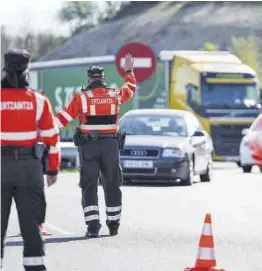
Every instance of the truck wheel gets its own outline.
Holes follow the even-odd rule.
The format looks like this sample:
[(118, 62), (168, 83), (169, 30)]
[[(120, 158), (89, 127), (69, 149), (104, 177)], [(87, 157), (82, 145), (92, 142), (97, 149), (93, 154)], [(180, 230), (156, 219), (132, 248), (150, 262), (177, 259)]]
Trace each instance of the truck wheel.
[(242, 166), (242, 169), (244, 173), (250, 173), (252, 170), (252, 166)]
[(236, 163), (238, 167), (241, 167), (241, 163), (242, 162), (238, 161)]

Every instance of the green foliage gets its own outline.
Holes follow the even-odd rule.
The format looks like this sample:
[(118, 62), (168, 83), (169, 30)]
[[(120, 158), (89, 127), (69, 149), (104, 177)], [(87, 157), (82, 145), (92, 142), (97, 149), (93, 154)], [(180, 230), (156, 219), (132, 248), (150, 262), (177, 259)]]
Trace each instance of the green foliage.
[(261, 88), (262, 86), (262, 68), (259, 62), (258, 46), (257, 45), (256, 38), (254, 37), (242, 38), (241, 36), (240, 38), (232, 37), (232, 49), (235, 55), (236, 55), (240, 58), (242, 62), (254, 69), (257, 74), (259, 78), (261, 83)]
[(73, 35), (80, 32), (84, 29), (89, 28), (95, 25), (95, 19), (96, 21), (95, 14), (97, 13), (98, 9), (97, 4), (91, 1), (68, 1), (64, 2), (62, 7), (60, 11), (59, 12), (59, 17), (62, 22), (70, 23), (71, 27), (71, 31)]
[(206, 51), (219, 51), (220, 50), (219, 46), (214, 43), (210, 42), (206, 42), (203, 49)]

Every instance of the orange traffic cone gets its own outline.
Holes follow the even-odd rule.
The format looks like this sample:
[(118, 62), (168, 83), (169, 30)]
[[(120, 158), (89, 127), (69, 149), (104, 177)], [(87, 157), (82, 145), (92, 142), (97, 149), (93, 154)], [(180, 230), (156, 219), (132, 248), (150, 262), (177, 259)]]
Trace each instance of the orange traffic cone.
[(194, 267), (188, 267), (183, 270), (185, 271), (227, 271), (224, 269), (220, 268), (216, 266), (216, 260), (214, 247), (214, 243), (212, 229), (211, 214), (206, 214), (206, 215), (203, 228), (201, 237), (200, 238), (197, 256), (196, 262)]
[(43, 229), (43, 224), (40, 224), (39, 229), (40, 227), (41, 233), (43, 236), (48, 236), (52, 235), (52, 234), (44, 230)]

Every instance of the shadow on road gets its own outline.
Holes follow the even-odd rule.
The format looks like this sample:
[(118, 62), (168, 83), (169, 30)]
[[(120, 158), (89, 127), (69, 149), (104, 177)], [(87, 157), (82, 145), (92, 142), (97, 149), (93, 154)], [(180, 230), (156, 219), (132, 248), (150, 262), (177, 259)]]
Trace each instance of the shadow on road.
[[(94, 239), (94, 238), (87, 237), (83, 236), (79, 237), (75, 236), (77, 237), (57, 237), (49, 238), (45, 239), (45, 244), (59, 243), (63, 243), (75, 241), (79, 241), (91, 239)], [(7, 246), (12, 247), (23, 246), (23, 241), (9, 241), (4, 245)], [(96, 239), (104, 238), (109, 237), (111, 236), (109, 235), (100, 235), (99, 237), (95, 238)], [(9, 237), (10, 239), (10, 236)]]

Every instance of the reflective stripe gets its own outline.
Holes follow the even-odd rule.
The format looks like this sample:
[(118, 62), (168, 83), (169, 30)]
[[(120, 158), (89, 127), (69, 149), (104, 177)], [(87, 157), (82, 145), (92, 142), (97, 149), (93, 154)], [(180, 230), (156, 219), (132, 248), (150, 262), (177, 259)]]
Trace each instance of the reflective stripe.
[(119, 220), (121, 216), (121, 214), (117, 214), (119, 215), (111, 216), (107, 216), (107, 218), (110, 222), (111, 221)]
[(55, 118), (56, 122), (58, 126), (58, 128), (63, 128), (64, 127), (60, 120), (56, 117)]
[(111, 104), (111, 115), (115, 115), (116, 113), (116, 105), (115, 104)]
[(111, 97), (115, 97), (116, 95), (116, 91), (111, 89), (109, 91), (109, 96)]
[(84, 212), (95, 211), (99, 211), (99, 207), (94, 205), (90, 206), (84, 208)]
[(86, 113), (87, 111), (87, 100), (84, 92), (83, 94), (82, 92), (81, 97), (82, 109), (83, 113)]
[(35, 132), (1, 132), (1, 139), (4, 140), (15, 140), (13, 141), (20, 140), (31, 140), (37, 138), (37, 131), (33, 131)]
[(214, 260), (215, 258), (215, 253), (214, 248), (198, 248), (197, 259), (202, 260)]
[(36, 101), (36, 122), (38, 122), (40, 120), (43, 113), (44, 105), (44, 100), (43, 96), (36, 92), (33, 93), (35, 93)]
[(50, 148), (49, 153), (58, 153), (60, 150), (60, 146), (56, 145), (58, 146), (53, 147), (55, 146), (50, 146)]
[(203, 232), (202, 234), (205, 235), (209, 236), (212, 235), (212, 227), (210, 223), (204, 223)]
[(134, 92), (129, 88), (127, 84), (126, 84), (123, 86), (125, 89), (126, 90), (129, 92), (130, 97), (132, 97), (134, 94)]
[(99, 215), (91, 215), (86, 217), (85, 216), (85, 221), (99, 220)]
[(94, 105), (90, 105), (90, 115), (96, 115), (96, 106)]
[(66, 111), (62, 110), (60, 112), (63, 116), (64, 117), (68, 120), (66, 121), (70, 121), (69, 122), (73, 120), (73, 119)]
[(81, 129), (92, 130), (106, 130), (117, 129), (117, 125), (116, 124), (102, 125), (87, 125), (81, 124), (80, 127)]
[(54, 135), (59, 133), (59, 130), (57, 126), (54, 126), (56, 127), (46, 130), (40, 130), (40, 135), (43, 137), (52, 137)]
[(122, 206), (117, 206), (115, 207), (106, 207), (106, 211), (109, 212), (116, 212), (121, 210)]
[(92, 91), (88, 90), (90, 91), (87, 91), (85, 92), (89, 98), (95, 97), (94, 96), (93, 94)]
[(38, 257), (24, 257), (23, 264), (26, 266), (37, 266), (44, 265), (44, 257), (40, 256)]
[(128, 82), (127, 81), (127, 85), (131, 86), (132, 87), (136, 88), (136, 85), (132, 83)]

